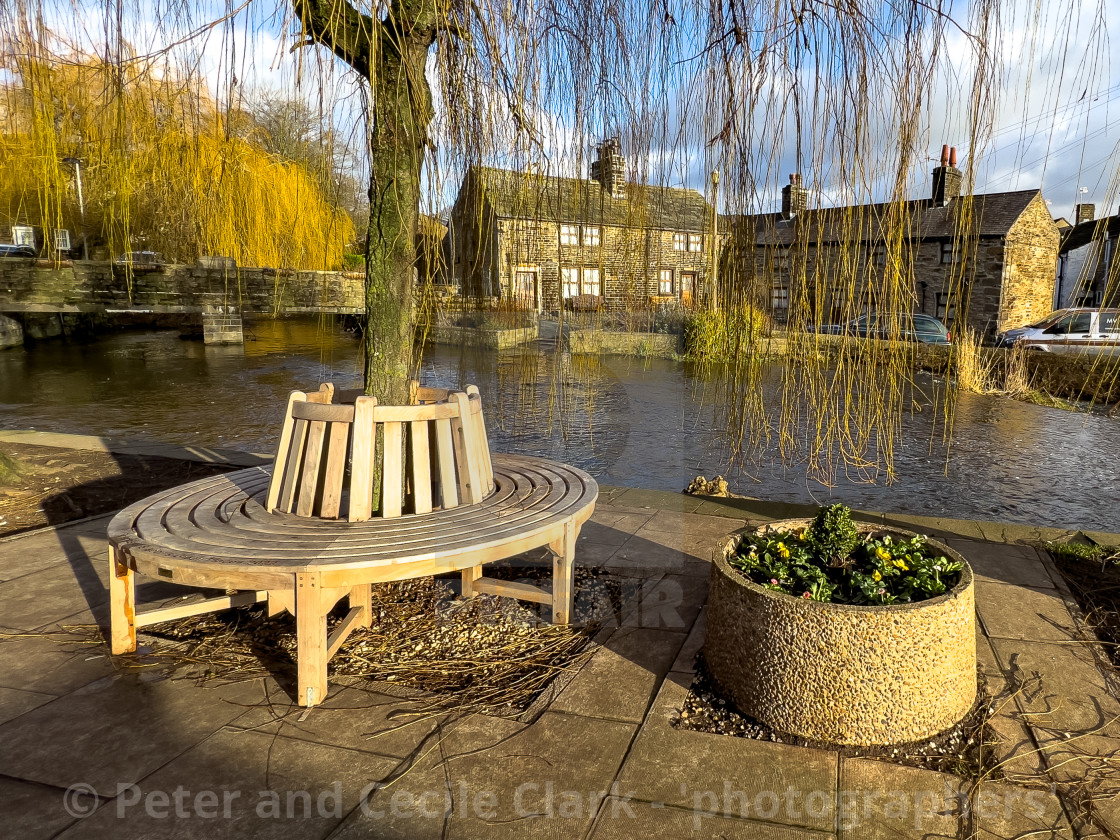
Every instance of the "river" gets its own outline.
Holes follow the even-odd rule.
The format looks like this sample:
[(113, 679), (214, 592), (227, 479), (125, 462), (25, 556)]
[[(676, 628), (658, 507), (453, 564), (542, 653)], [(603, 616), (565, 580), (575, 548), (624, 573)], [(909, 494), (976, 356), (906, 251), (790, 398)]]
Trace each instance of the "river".
[[(1097, 414), (1077, 414), (996, 397), (962, 395), (957, 405), (951, 445), (946, 443), (934, 403), (943, 384), (930, 377), (918, 381), (893, 449), (896, 480), (868, 482), (865, 473), (839, 468), (830, 487), (810, 478), (804, 463), (783, 464), (773, 441), (734, 465), (714, 386), (685, 364), (623, 357), (583, 358), (533, 352), (487, 353), (435, 346), (426, 350), (422, 378), (425, 384), (452, 386), (474, 383), (482, 390), (493, 448), (556, 458), (588, 469), (601, 483), (679, 491), (697, 474), (727, 473), (734, 491), (759, 498), (800, 502), (844, 502), (856, 507), (912, 514), (1020, 522), (1092, 530), (1120, 531), (1120, 497), (1113, 458), (1120, 454), (1120, 420)], [(244, 347), (208, 347), (169, 331), (118, 333), (88, 342), (56, 341), (0, 352), (0, 426), (162, 441), (268, 452), (274, 447), (286, 393), (330, 380), (345, 388), (359, 384), (359, 348), (356, 339), (327, 322), (285, 320), (255, 323)]]

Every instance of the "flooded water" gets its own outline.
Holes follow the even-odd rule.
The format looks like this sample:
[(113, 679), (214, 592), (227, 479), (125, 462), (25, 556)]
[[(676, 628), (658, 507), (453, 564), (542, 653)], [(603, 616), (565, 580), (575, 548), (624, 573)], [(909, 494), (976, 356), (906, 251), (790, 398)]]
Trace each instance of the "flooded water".
[[(904, 513), (1036, 523), (1064, 527), (1120, 531), (1120, 496), (1114, 459), (1120, 451), (1120, 419), (1071, 413), (994, 397), (963, 396), (958, 404), (951, 447), (946, 446), (930, 396), (940, 385), (935, 380), (920, 381), (895, 449), (896, 481), (869, 483), (840, 470), (831, 488), (808, 478), (804, 465), (782, 463), (775, 449), (763, 447), (757, 457), (734, 469), (713, 387), (684, 364), (617, 357), (588, 358), (532, 353), (477, 353), (438, 347), (427, 350), (422, 378), (425, 384), (452, 386), (476, 383), (483, 393), (492, 445), (497, 450), (543, 455), (581, 466), (603, 483), (678, 491), (698, 474), (727, 473), (734, 491), (761, 498), (801, 502), (842, 501), (853, 506)], [(347, 388), (360, 382), (358, 341), (327, 323), (282, 321), (255, 323), (245, 347), (207, 347), (168, 331), (119, 334), (88, 343), (50, 342), (0, 353), (0, 426), (154, 440), (268, 452), (273, 449), (287, 392), (329, 380)]]

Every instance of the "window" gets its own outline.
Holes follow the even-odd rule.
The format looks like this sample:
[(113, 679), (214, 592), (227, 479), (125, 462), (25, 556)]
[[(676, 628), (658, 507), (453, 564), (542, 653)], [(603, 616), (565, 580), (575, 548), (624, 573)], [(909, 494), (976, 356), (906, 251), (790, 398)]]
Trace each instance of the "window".
[(876, 266), (885, 266), (886, 262), (885, 246), (876, 246), (871, 249), (869, 256), (869, 264)]
[(784, 323), (788, 320), (789, 298), (789, 289), (780, 285), (776, 285), (772, 288), (771, 297), (771, 305), (774, 318), (780, 323)]
[(580, 294), (580, 285), (579, 270), (575, 268), (566, 267), (561, 269), (561, 285), (562, 297), (567, 298), (573, 297)]
[(673, 269), (661, 269), (659, 273), (659, 279), (658, 294), (664, 296), (671, 296), (674, 292), (673, 284), (674, 274)]
[(579, 225), (560, 225), (560, 241), (561, 245), (579, 245)]
[(940, 264), (956, 264), (959, 260), (958, 252), (953, 242), (949, 241), (940, 243)]
[(956, 304), (948, 293), (938, 293), (937, 298), (937, 308), (936, 317), (944, 323), (956, 322)]
[(583, 245), (588, 246), (600, 246), (600, 228), (597, 226), (585, 226), (583, 229)]
[(687, 250), (690, 252), (701, 252), (702, 248), (702, 234), (688, 234), (687, 245)]
[(56, 250), (71, 250), (71, 242), (69, 230), (65, 229), (55, 229), (55, 246)]
[(34, 246), (34, 231), (31, 226), (17, 225), (12, 225), (11, 230), (12, 242), (17, 245), (25, 245)]
[(599, 296), (601, 293), (600, 270), (597, 268), (584, 268), (582, 271), (582, 286), (581, 293), (586, 294)]
[(688, 235), (683, 233), (673, 233), (673, 249), (677, 251), (686, 251), (688, 240)]

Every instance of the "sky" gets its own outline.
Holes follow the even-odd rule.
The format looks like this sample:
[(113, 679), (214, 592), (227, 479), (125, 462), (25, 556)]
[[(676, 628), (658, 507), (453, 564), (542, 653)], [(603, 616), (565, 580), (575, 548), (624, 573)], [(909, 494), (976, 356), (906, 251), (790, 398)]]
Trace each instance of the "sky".
[[(883, 77), (868, 86), (846, 76), (845, 33), (829, 33), (811, 45), (817, 66), (785, 67), (748, 50), (721, 63), (701, 46), (724, 27), (704, 18), (709, 6), (684, 0), (619, 5), (615, 23), (637, 33), (626, 57), (610, 56), (602, 44), (542, 35), (535, 0), (515, 0), (520, 21), (506, 21), (504, 48), (508, 68), (530, 94), (525, 111), (535, 129), (534, 141), (512, 129), (497, 78), (481, 74), (474, 94), (492, 115), (484, 163), (517, 167), (531, 163), (555, 174), (586, 176), (594, 144), (605, 134), (620, 134), (631, 169), (651, 181), (706, 190), (711, 169), (748, 174), (725, 178), (721, 204), (754, 211), (775, 210), (788, 173), (802, 171), (813, 202), (821, 205), (883, 199), (897, 189), (897, 170), (905, 169), (905, 197), (925, 196), (942, 143), (954, 145), (976, 192), (1041, 188), (1054, 216), (1071, 218), (1077, 201), (1096, 203), (1098, 215), (1120, 210), (1120, 186), (1117, 182), (1120, 92), (1120, 43), (1109, 40), (1108, 20), (1120, 20), (1120, 0), (998, 0), (998, 22), (986, 31), (962, 0), (943, 6), (951, 19), (938, 40), (926, 95), (914, 109), (913, 136), (901, 141), (903, 114), (912, 66), (889, 67), (900, 30), (883, 29), (871, 42), (882, 47)], [(360, 85), (319, 47), (293, 49), (292, 26), (284, 4), (269, 0), (229, 3), (124, 0), (123, 34), (139, 54), (168, 45), (177, 59), (196, 65), (219, 103), (235, 103), (261, 89), (306, 99), (360, 148), (364, 142)], [(44, 0), (45, 19), (58, 36), (84, 50), (102, 53), (115, 25), (97, 4)], [(436, 84), (436, 117), (428, 209), (437, 211), (452, 201), (464, 161)], [(973, 126), (972, 78), (981, 62), (976, 43), (960, 29), (986, 33), (980, 42), (997, 74), (978, 131)], [(577, 30), (617, 13), (605, 0), (555, 0), (549, 10)], [(712, 142), (728, 116), (727, 85), (757, 96), (754, 109), (737, 106), (738, 144)], [(864, 128), (854, 128), (841, 103), (813, 112), (812, 99), (841, 98), (852, 85), (868, 102)], [(517, 56), (515, 24), (533, 40), (533, 55)], [(803, 125), (799, 138), (791, 100), (797, 90)], [(870, 13), (889, 21), (890, 8), (870, 6)], [(232, 9), (236, 13), (218, 27), (205, 25)], [(436, 81), (439, 63), (433, 55), (428, 76)], [(749, 35), (745, 43), (756, 48), (761, 40)]]

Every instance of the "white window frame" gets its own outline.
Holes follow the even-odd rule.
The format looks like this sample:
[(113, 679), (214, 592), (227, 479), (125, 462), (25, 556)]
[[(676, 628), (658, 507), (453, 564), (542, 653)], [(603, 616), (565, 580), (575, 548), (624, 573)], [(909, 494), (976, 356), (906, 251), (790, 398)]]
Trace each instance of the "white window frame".
[(34, 237), (34, 231), (33, 227), (25, 225), (13, 225), (11, 228), (11, 235), (13, 244), (35, 246)]
[(689, 233), (687, 240), (687, 249), (689, 252), (698, 253), (702, 252), (703, 246), (703, 238), (701, 234), (693, 234)]
[(674, 294), (675, 282), (675, 273), (673, 268), (664, 268), (659, 270), (658, 285), (658, 292), (659, 296), (671, 296)]
[(687, 248), (688, 236), (684, 233), (673, 233), (673, 250), (678, 251), (685, 251)]
[(578, 225), (560, 225), (560, 245), (578, 245), (580, 241), (580, 229)]
[(601, 228), (598, 226), (586, 226), (583, 228), (582, 241), (583, 246), (599, 246), (601, 243)]
[(561, 296), (565, 299), (573, 297), (580, 294), (580, 270), (576, 267), (562, 267), (560, 270), (561, 274), (560, 278), (561, 282)]
[(56, 229), (54, 233), (54, 246), (56, 250), (71, 250), (71, 239), (69, 229)]
[(581, 272), (581, 284), (580, 288), (581, 294), (588, 294), (601, 296), (601, 270), (597, 267), (584, 267)]

